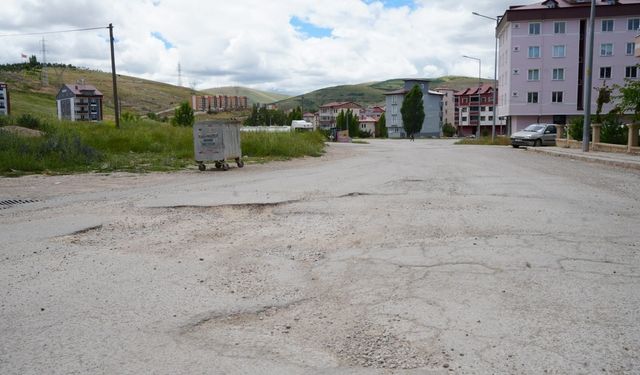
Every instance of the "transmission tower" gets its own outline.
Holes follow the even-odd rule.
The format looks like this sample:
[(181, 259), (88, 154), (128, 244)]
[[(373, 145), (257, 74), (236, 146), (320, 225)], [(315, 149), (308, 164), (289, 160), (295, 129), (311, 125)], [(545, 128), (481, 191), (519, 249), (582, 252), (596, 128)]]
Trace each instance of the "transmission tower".
[(41, 71), (41, 75), (42, 85), (44, 87), (48, 86), (48, 77), (46, 57), (46, 48), (45, 39), (43, 36), (42, 41), (42, 61), (41, 65), (42, 65)]
[(178, 86), (182, 86), (182, 78), (181, 65), (182, 64), (178, 63)]

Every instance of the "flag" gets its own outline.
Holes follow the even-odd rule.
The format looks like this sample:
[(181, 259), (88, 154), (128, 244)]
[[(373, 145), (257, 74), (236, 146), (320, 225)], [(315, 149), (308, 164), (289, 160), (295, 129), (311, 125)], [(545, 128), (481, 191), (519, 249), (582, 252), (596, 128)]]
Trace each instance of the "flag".
[(21, 53), (21, 57), (24, 58), (28, 58), (28, 56), (23, 53)]

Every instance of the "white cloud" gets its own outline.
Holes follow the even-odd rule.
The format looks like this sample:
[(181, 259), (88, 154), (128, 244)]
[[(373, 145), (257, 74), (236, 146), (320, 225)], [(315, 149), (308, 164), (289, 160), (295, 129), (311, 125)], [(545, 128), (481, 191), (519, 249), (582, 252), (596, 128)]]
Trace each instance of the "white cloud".
[[(48, 61), (61, 62), (108, 71), (110, 67), (107, 24), (113, 23), (116, 40), (116, 59), (118, 72), (175, 84), (178, 80), (177, 65), (181, 63), (184, 85), (195, 80), (200, 88), (228, 85), (242, 85), (262, 89), (299, 93), (327, 86), (406, 77), (434, 77), (447, 74), (477, 76), (477, 63), (463, 59), (463, 53), (482, 58), (484, 77), (493, 77), (493, 22), (471, 15), (472, 10), (492, 16), (501, 15), (512, 1), (477, 1), (415, 0), (412, 6), (389, 8), (379, 1), (349, 0), (282, 0), (271, 2), (260, 0), (211, 1), (177, 0), (115, 0), (111, 2), (93, 2), (82, 0), (4, 0), (3, 17), (0, 21), (0, 34), (8, 34), (102, 26), (104, 30), (46, 35)], [(0, 63), (19, 62), (21, 52), (39, 55), (41, 36), (1, 37)], [(293, 16), (319, 28), (331, 30), (330, 36), (314, 37), (294, 28), (289, 22)], [(163, 42), (152, 36), (155, 31), (172, 43), (173, 48), (166, 48)]]

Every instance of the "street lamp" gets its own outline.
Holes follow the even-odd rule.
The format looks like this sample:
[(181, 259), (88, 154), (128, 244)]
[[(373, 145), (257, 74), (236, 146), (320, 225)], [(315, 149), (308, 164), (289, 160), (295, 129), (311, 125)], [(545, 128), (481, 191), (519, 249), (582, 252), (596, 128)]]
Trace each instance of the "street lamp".
[(494, 17), (487, 16), (476, 12), (472, 12), (472, 14), (477, 16), (496, 21), (495, 39), (494, 58), (494, 77), (493, 100), (493, 111), (492, 134), (492, 143), (494, 142), (495, 136), (496, 119), (497, 119), (496, 113), (497, 101), (497, 88), (498, 84), (497, 77), (498, 48), (498, 41), (497, 28), (500, 21), (500, 16), (494, 18)]
[[(479, 77), (478, 97), (478, 101), (477, 106), (478, 110), (478, 114), (477, 118), (478, 124), (476, 132), (476, 139), (480, 139), (480, 117), (481, 91), (482, 84), (481, 75), (481, 60), (480, 58), (464, 55), (462, 57), (470, 59), (475, 60), (478, 62), (479, 66), (479, 72), (478, 79)], [(469, 114), (469, 118), (471, 121), (471, 110)], [(495, 110), (495, 106), (494, 104), (494, 108)]]

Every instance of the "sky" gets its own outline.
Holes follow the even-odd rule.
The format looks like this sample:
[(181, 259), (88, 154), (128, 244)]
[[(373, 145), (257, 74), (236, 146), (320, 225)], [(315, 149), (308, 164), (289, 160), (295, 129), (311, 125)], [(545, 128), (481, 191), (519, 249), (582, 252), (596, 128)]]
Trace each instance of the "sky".
[[(22, 62), (21, 54), (42, 56), (42, 37), (45, 41), (47, 62), (57, 62), (110, 72), (110, 59), (108, 25), (114, 26), (116, 68), (119, 73), (178, 85), (180, 64), (182, 86), (200, 89), (224, 86), (241, 86), (293, 95), (308, 92), (325, 87), (401, 78), (435, 78), (445, 75), (478, 76), (478, 61), (461, 57), (465, 55), (481, 58), (482, 78), (494, 78), (494, 21), (472, 15), (473, 11), (492, 17), (501, 16), (510, 5), (528, 4), (536, 1), (476, 0), (217, 0), (115, 0), (107, 1), (65, 0), (3, 0), (0, 21), (0, 64)], [(104, 29), (41, 35), (15, 35), (28, 33), (61, 31), (104, 26)]]

